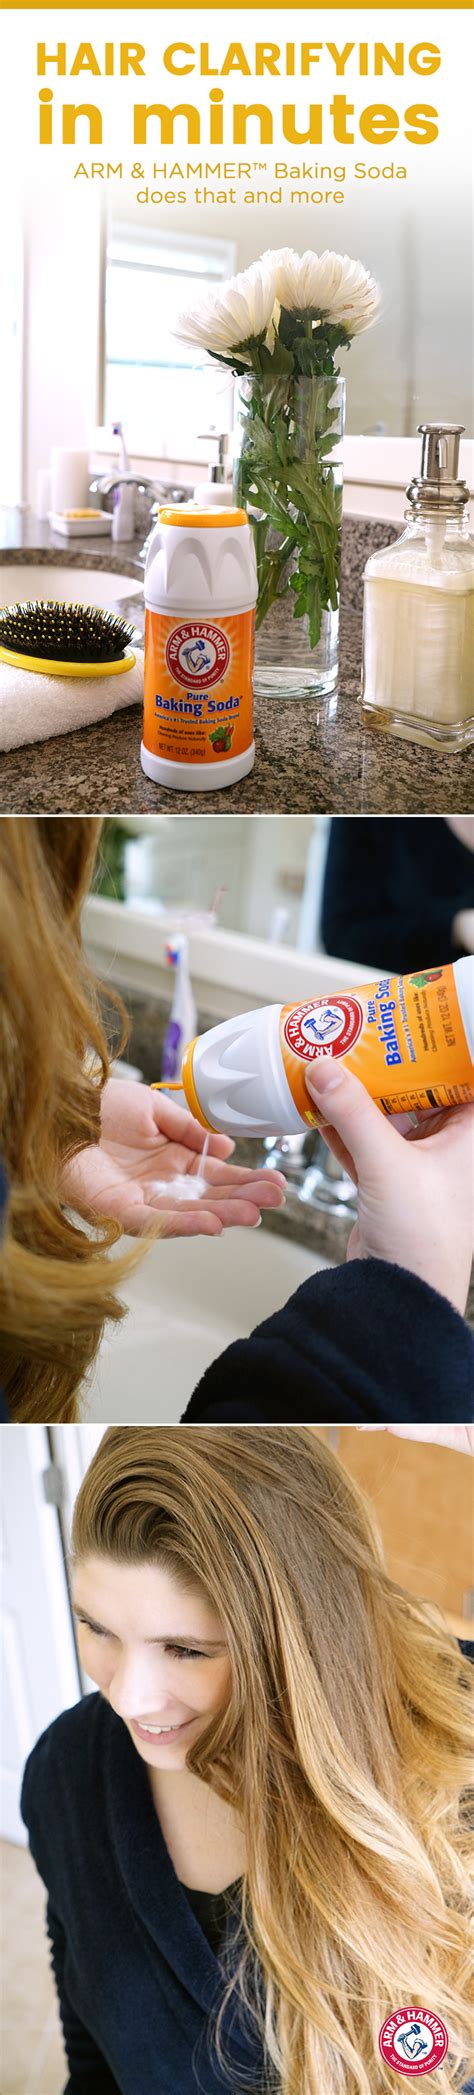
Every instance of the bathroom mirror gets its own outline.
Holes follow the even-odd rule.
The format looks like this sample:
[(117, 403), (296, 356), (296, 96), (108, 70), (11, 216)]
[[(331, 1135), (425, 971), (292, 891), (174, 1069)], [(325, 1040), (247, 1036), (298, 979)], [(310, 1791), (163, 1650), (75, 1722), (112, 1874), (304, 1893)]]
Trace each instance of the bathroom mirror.
[(213, 816), (153, 815), (110, 819), (104, 823), (95, 891), (131, 909), (149, 911), (156, 920), (176, 912), (177, 925), (188, 918), (190, 928), (227, 931), (308, 954), (328, 953), (378, 969), (409, 971), (414, 964), (433, 965), (474, 949), (474, 817), (426, 818), (330, 818), (323, 816)]
[[(347, 187), (343, 210), (332, 203), (324, 207), (214, 205), (202, 212), (192, 204), (153, 208), (137, 221), (137, 211), (124, 200), (109, 219), (104, 246), (102, 294), (103, 328), (101, 420), (126, 419), (131, 451), (159, 455), (166, 434), (166, 456), (189, 456), (189, 434), (219, 424), (219, 414), (229, 415), (229, 402), (215, 406), (216, 369), (209, 374), (208, 422), (203, 422), (202, 372), (191, 372), (197, 356), (172, 337), (173, 314), (194, 301), (199, 289), (247, 267), (268, 247), (330, 248), (361, 258), (381, 285), (384, 306), (377, 326), (355, 339), (343, 364), (347, 381), (346, 433), (374, 438), (413, 436), (420, 420), (453, 419), (470, 427), (472, 400), (472, 324), (466, 266), (468, 170), (465, 187), (463, 165), (465, 142), (461, 139), (457, 164), (434, 174), (434, 186), (420, 167), (420, 180), (353, 180)], [(188, 383), (182, 384), (183, 366), (188, 367)]]
[(296, 816), (213, 817), (212, 822), (203, 816), (154, 816), (114, 818), (104, 824), (96, 889), (129, 907), (187, 913), (218, 922), (220, 928), (308, 950), (317, 950), (323, 873), (329, 830), (329, 818)]

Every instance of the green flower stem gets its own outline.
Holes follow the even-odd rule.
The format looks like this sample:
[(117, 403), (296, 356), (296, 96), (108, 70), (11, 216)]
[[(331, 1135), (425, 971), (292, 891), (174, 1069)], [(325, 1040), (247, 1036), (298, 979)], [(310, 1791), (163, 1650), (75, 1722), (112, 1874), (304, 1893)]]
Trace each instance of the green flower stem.
[[(242, 411), (243, 440), (239, 471), (240, 494), (254, 524), (258, 579), (257, 628), (261, 626), (273, 602), (289, 585), (295, 598), (294, 617), (307, 616), (311, 649), (318, 645), (324, 611), (338, 606), (338, 591), (341, 497), (327, 456), (336, 441), (331, 427), (336, 417), (331, 407), (336, 374), (323, 374), (301, 381), (301, 373), (274, 370), (268, 377), (252, 376), (247, 413)], [(291, 558), (294, 568), (289, 580), (284, 575)], [(252, 510), (259, 513), (254, 523)]]
[[(338, 422), (338, 409), (333, 409), (333, 395), (338, 377), (332, 351), (347, 337), (343, 330), (328, 326), (318, 314), (290, 314), (281, 309), (277, 334), (270, 349), (262, 337), (245, 342), (233, 359), (235, 373), (247, 381), (247, 398), (241, 405), (241, 451), (236, 489), (254, 527), (258, 576), (258, 605), (255, 626), (261, 626), (275, 600), (291, 588), (294, 596), (294, 618), (307, 618), (309, 647), (318, 647), (323, 613), (338, 609), (338, 579), (340, 575), (340, 521), (342, 517), (342, 496), (331, 467), (331, 451), (337, 439), (332, 424)], [(293, 574), (286, 574), (291, 560)]]
[(256, 631), (260, 628), (271, 605), (280, 593), (280, 586), (288, 560), (294, 548), (294, 541), (289, 537), (277, 548), (263, 553), (260, 558), (260, 565), (257, 557), (257, 568), (259, 580), (258, 600), (256, 610)]
[[(339, 414), (331, 405), (339, 372), (334, 360), (339, 346), (351, 347), (347, 330), (316, 310), (295, 313), (280, 309), (277, 329), (251, 338), (227, 352), (210, 351), (211, 356), (249, 383), (248, 402), (242, 413), (243, 439), (237, 479), (239, 500), (248, 511), (254, 528), (258, 578), (257, 628), (261, 626), (273, 602), (289, 587), (294, 595), (294, 618), (307, 617), (310, 646), (314, 650), (320, 638), (323, 613), (338, 606), (342, 497), (329, 459), (338, 436), (333, 429)], [(289, 578), (286, 573), (290, 559), (293, 570)]]

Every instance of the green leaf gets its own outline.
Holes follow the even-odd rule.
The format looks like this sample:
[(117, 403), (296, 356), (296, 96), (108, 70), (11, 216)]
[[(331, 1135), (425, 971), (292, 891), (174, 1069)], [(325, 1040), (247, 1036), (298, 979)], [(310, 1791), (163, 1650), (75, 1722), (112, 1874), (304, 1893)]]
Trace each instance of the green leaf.
[(282, 307), (280, 313), (278, 328), (278, 333), (280, 341), (291, 349), (293, 345), (294, 338), (300, 326), (299, 316)]
[(298, 370), (304, 375), (311, 377), (316, 376), (321, 366), (321, 353), (319, 345), (315, 339), (309, 340), (302, 336), (295, 339), (293, 351)]
[(293, 357), (291, 353), (286, 347), (282, 339), (277, 336), (272, 351), (265, 344), (261, 350), (260, 355), (262, 372), (271, 378), (291, 374), (294, 368)]
[(325, 456), (333, 450), (336, 439), (336, 434), (326, 436), (318, 435), (318, 451), (320, 456)]
[[(327, 327), (316, 328), (299, 316), (288, 316), (288, 340), (284, 343), (286, 371), (278, 371), (264, 344), (259, 345), (260, 370), (252, 378), (242, 418), (243, 444), (238, 470), (238, 492), (249, 510), (254, 533), (259, 585), (256, 624), (260, 628), (271, 606), (288, 586), (292, 593), (294, 617), (307, 618), (310, 647), (318, 645), (324, 608), (337, 608), (341, 493), (330, 465), (326, 461), (334, 446), (339, 407), (334, 404), (335, 373)], [(299, 355), (307, 369), (302, 377), (298, 370)], [(319, 369), (321, 362), (330, 365), (327, 371)]]

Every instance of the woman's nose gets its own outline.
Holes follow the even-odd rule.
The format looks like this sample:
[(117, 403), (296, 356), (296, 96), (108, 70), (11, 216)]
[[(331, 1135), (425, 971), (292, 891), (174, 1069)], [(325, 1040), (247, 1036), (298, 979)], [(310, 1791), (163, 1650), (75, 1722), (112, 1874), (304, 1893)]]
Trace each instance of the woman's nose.
[(166, 1693), (155, 1658), (151, 1660), (147, 1654), (130, 1653), (123, 1656), (118, 1664), (109, 1687), (109, 1697), (117, 1714), (125, 1718), (140, 1718), (147, 1715), (159, 1717), (161, 1708), (166, 1704)]

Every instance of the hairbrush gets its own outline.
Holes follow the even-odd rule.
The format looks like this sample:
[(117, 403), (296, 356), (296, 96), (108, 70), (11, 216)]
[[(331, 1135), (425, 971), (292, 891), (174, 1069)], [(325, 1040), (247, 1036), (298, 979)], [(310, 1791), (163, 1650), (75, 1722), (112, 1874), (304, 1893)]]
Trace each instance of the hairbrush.
[(15, 667), (46, 674), (82, 677), (90, 677), (117, 674), (134, 666), (135, 656), (129, 649), (134, 629), (120, 617), (97, 607), (39, 600), (11, 605), (0, 610), (0, 659)]

